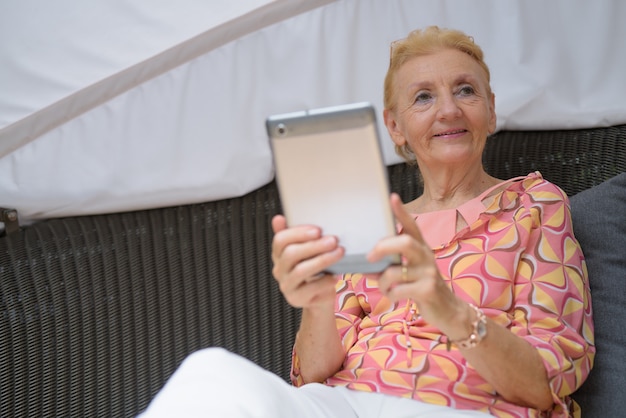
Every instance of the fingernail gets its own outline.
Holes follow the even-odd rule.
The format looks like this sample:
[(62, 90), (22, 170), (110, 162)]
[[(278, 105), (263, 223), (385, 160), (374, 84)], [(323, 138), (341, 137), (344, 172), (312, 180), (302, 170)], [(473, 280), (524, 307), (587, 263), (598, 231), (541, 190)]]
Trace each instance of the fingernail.
[(326, 236), (328, 237), (324, 237), (323, 242), (327, 245), (333, 245), (337, 242), (335, 237), (333, 236)]
[(307, 235), (312, 238), (316, 238), (319, 234), (319, 230), (315, 228), (309, 228), (311, 229), (307, 229), (306, 232)]

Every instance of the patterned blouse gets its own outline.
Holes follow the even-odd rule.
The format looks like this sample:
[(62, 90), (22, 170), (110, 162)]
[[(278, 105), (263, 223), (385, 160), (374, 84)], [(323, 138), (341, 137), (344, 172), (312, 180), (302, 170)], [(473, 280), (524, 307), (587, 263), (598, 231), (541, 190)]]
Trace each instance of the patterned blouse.
[[(455, 346), (447, 352), (445, 335), (422, 319), (411, 301), (392, 303), (378, 291), (376, 275), (353, 274), (340, 276), (337, 283), (336, 322), (347, 355), (340, 371), (326, 380), (326, 384), (411, 398), (434, 404), (446, 405), (459, 409), (479, 410), (500, 417), (580, 416), (580, 408), (568, 396), (582, 384), (591, 369), (595, 352), (590, 294), (584, 257), (573, 234), (568, 199), (563, 191), (535, 172), (507, 185), (471, 224), (460, 231), (448, 242), (433, 248), (439, 271), (457, 296), (480, 307), (487, 316), (527, 341), (538, 350), (547, 371), (555, 405), (548, 414), (507, 402), (472, 367)], [(294, 349), (292, 365), (292, 382), (299, 387), (304, 383), (299, 373), (299, 359)]]

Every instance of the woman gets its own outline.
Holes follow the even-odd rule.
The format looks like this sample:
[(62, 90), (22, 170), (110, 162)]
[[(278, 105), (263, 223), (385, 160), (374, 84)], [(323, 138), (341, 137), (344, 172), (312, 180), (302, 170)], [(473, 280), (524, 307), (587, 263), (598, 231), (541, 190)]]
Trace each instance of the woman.
[[(401, 234), (380, 241), (368, 256), (372, 262), (391, 254), (402, 254), (403, 265), (389, 267), (379, 275), (315, 276), (342, 257), (344, 251), (335, 237), (325, 235), (315, 226), (287, 226), (283, 216), (273, 218), (273, 273), (288, 303), (302, 309), (302, 318), (294, 349), (291, 379), (299, 390), (277, 381), (272, 375), (220, 351), (211, 367), (221, 367), (244, 396), (248, 408), (262, 416), (280, 412), (287, 416), (449, 416), (564, 417), (581, 413), (567, 396), (583, 383), (591, 368), (594, 352), (590, 297), (583, 256), (572, 231), (566, 195), (536, 173), (506, 182), (492, 177), (483, 170), (481, 157), (487, 138), (496, 128), (495, 103), (481, 49), (461, 32), (430, 27), (392, 44), (390, 66), (385, 81), (385, 123), (398, 152), (417, 163), (423, 179), (424, 193), (404, 206), (396, 194), (390, 198)], [(195, 371), (209, 360), (197, 357), (182, 368)], [(223, 401), (228, 384), (222, 380), (213, 387)]]
[[(573, 236), (563, 192), (536, 174), (507, 183), (489, 176), (482, 167), (482, 154), (487, 138), (496, 128), (494, 97), (489, 84), (489, 72), (479, 48), (463, 34), (434, 27), (413, 33), (393, 46), (385, 87), (384, 121), (397, 149), (405, 156), (414, 155), (424, 182), (424, 194), (403, 206), (395, 195), (391, 202), (404, 234), (381, 241), (369, 254), (372, 261), (397, 252), (403, 255), (405, 265), (389, 268), (378, 278), (355, 275), (342, 278), (336, 286), (333, 276), (309, 284), (307, 279), (341, 257), (342, 249), (331, 236), (310, 240), (306, 234), (320, 233), (311, 227), (287, 228), (282, 217), (275, 218), (274, 273), (289, 303), (303, 308), (302, 322), (295, 346), (295, 383), (317, 382), (376, 391), (501, 415), (534, 416), (536, 411), (553, 411), (553, 416), (567, 416), (570, 407), (564, 397), (577, 388), (588, 374), (594, 353), (590, 301), (582, 254)], [(445, 350), (447, 342), (469, 341), (450, 351)], [(565, 321), (563, 315), (572, 307), (576, 312)], [(475, 322), (485, 314), (487, 323)], [(550, 254), (544, 254), (542, 248), (550, 248)]]

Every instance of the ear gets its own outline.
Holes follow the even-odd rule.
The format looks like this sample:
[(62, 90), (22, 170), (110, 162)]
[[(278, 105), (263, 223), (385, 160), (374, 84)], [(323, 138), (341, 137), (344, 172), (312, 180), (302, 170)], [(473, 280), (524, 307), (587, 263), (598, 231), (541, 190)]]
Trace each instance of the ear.
[(384, 109), (383, 113), (384, 121), (386, 127), (392, 139), (396, 146), (402, 146), (406, 144), (406, 140), (403, 135), (400, 129), (395, 116), (394, 112), (388, 109)]
[(495, 132), (497, 124), (497, 119), (495, 109), (495, 94), (491, 92), (491, 96), (489, 102), (489, 113), (488, 130), (489, 134), (493, 134)]

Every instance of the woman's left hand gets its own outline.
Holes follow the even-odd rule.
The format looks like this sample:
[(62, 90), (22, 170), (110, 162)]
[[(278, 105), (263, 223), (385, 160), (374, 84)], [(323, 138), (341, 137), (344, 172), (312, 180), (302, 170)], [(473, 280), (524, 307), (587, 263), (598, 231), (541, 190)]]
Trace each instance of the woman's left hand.
[(379, 281), (379, 288), (381, 292), (393, 301), (411, 298), (417, 305), (421, 315), (427, 322), (444, 330), (457, 321), (460, 315), (465, 315), (468, 310), (467, 303), (458, 299), (452, 292), (443, 279), (436, 265), (434, 254), (423, 238), (421, 233), (413, 218), (404, 208), (400, 197), (393, 192), (390, 198), (392, 210), (398, 222), (402, 225), (403, 233), (393, 237), (386, 238), (380, 241), (368, 255), (368, 259), (372, 262), (379, 260), (388, 255), (400, 254), (402, 258), (402, 265), (394, 265), (387, 268), (381, 275)]

